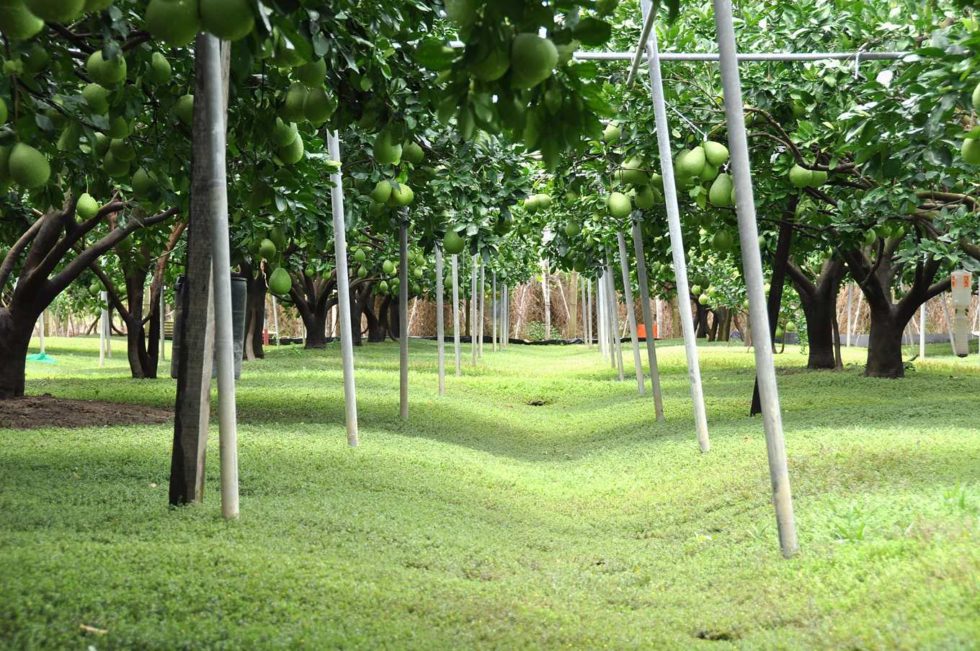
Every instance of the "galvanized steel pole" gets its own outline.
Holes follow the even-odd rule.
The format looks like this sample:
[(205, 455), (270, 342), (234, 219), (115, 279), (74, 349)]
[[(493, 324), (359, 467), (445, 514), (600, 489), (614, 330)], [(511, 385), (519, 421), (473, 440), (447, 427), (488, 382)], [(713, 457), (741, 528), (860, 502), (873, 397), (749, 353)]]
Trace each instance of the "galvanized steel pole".
[(637, 322), (633, 297), (625, 238), (623, 232), (618, 232), (617, 236), (621, 270), (624, 287), (624, 301), (626, 305), (627, 315), (630, 331), (635, 371), (639, 395), (645, 395), (645, 382), (639, 345)]

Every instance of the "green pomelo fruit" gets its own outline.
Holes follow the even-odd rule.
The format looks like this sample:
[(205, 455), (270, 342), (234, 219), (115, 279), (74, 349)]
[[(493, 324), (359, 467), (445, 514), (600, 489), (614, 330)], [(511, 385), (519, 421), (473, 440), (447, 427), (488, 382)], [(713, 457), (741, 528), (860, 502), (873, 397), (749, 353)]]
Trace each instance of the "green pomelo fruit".
[(698, 178), (702, 181), (706, 182), (710, 182), (716, 179), (719, 173), (719, 168), (706, 161), (703, 169)]
[(603, 140), (608, 144), (612, 144), (616, 142), (621, 138), (622, 132), (620, 127), (615, 124), (608, 124), (603, 131)]
[(30, 12), (21, 0), (0, 0), (0, 29), (10, 40), (25, 40), (34, 36), (44, 28), (44, 21)]
[(282, 162), (287, 165), (292, 165), (298, 162), (303, 158), (304, 152), (304, 144), (301, 136), (297, 136), (293, 142), (277, 151), (277, 155)]
[(828, 178), (828, 172), (820, 170), (815, 170), (811, 172), (811, 177), (809, 187), (818, 188), (826, 182)]
[(301, 82), (310, 87), (320, 87), (324, 84), (327, 71), (326, 62), (322, 59), (318, 59), (295, 68), (293, 72), (295, 77)]
[(103, 156), (107, 153), (110, 143), (110, 139), (104, 134), (96, 132), (94, 137), (94, 141), (91, 143), (93, 151), (99, 156)]
[(809, 187), (812, 181), (812, 173), (809, 169), (804, 168), (797, 164), (792, 167), (789, 172), (789, 179), (792, 185), (797, 188), (802, 188)]
[(279, 296), (284, 296), (288, 294), (292, 288), (292, 281), (291, 277), (284, 267), (278, 267), (269, 275), (268, 282), (269, 291)]
[(271, 239), (265, 238), (260, 242), (259, 249), (259, 253), (262, 258), (266, 260), (270, 260), (274, 258), (277, 252), (277, 248), (275, 244)]
[(156, 183), (148, 172), (143, 167), (139, 167), (133, 175), (131, 182), (134, 194), (138, 197), (143, 198), (150, 196), (156, 188)]
[(281, 113), (283, 119), (289, 122), (302, 122), (306, 119), (305, 110), (305, 104), (309, 91), (305, 85), (299, 82), (293, 82), (287, 91)]
[(154, 38), (174, 47), (178, 47), (190, 44), (201, 29), (199, 14), (199, 4), (197, 0), (149, 0), (144, 15), (144, 27)]
[(480, 0), (445, 0), (445, 9), (448, 18), (462, 28), (468, 27), (476, 21), (477, 13), (481, 3)]
[(450, 255), (457, 255), (462, 253), (465, 248), (465, 241), (456, 231), (450, 230), (445, 235), (443, 239), (443, 248), (445, 252)]
[(389, 201), (393, 202), (397, 207), (404, 207), (410, 205), (414, 200), (414, 191), (409, 186), (404, 183), (402, 183), (393, 188)]
[(56, 145), (59, 151), (67, 152), (77, 150), (82, 132), (81, 124), (75, 122), (71, 122), (65, 127), (60, 135)]
[(716, 232), (712, 239), (712, 246), (716, 251), (723, 252), (729, 252), (734, 246), (734, 238), (731, 232), (727, 230), (721, 230)]
[(129, 174), (130, 167), (130, 163), (126, 161), (122, 161), (114, 157), (111, 152), (107, 152), (104, 156), (102, 166), (107, 175), (112, 178), (120, 178)]
[(964, 161), (971, 164), (980, 164), (980, 140), (970, 138), (966, 138), (963, 143), (961, 150), (961, 155)]
[(172, 69), (171, 65), (165, 56), (160, 52), (152, 52), (150, 65), (148, 71), (148, 77), (154, 84), (161, 85), (168, 83), (172, 77)]
[(9, 116), (8, 112), (8, 108), (6, 102), (0, 97), (0, 124), (6, 123)]
[(51, 171), (49, 162), (41, 152), (31, 146), (21, 143), (17, 143), (12, 147), (8, 161), (8, 166), (10, 178), (19, 185), (25, 188), (36, 188), (46, 184), (50, 176)]
[(978, 83), (974, 90), (972, 94), (972, 103), (974, 110), (980, 112), (980, 83)]
[(96, 215), (100, 207), (98, 202), (87, 192), (80, 196), (76, 205), (76, 214), (82, 219), (86, 220), (90, 219)]
[(188, 126), (191, 126), (193, 122), (194, 96), (191, 94), (186, 94), (177, 99), (174, 110), (180, 122)]
[(370, 194), (371, 200), (378, 204), (383, 204), (387, 202), (391, 196), (393, 188), (390, 182), (386, 180), (381, 180), (376, 185), (374, 189)]
[(307, 94), (304, 104), (304, 115), (307, 120), (313, 124), (319, 126), (326, 122), (333, 113), (336, 107), (334, 101), (323, 88), (315, 88)]
[(108, 134), (112, 138), (127, 138), (130, 134), (130, 124), (122, 116), (118, 116), (110, 120)]
[(720, 167), (726, 163), (729, 159), (729, 151), (725, 145), (711, 141), (705, 141), (702, 145), (707, 161), (716, 167)]
[(581, 225), (574, 221), (570, 221), (565, 224), (564, 228), (564, 232), (566, 236), (570, 238), (575, 237), (581, 233)]
[(607, 207), (610, 214), (613, 218), (621, 219), (629, 216), (632, 211), (632, 205), (629, 197), (624, 194), (617, 192), (612, 192), (607, 199)]
[(481, 61), (470, 66), (473, 76), (482, 81), (489, 82), (496, 81), (505, 75), (510, 67), (510, 57), (506, 49), (494, 49)]
[(712, 184), (709, 190), (708, 197), (710, 203), (715, 206), (721, 208), (727, 208), (731, 207), (732, 190), (734, 186), (731, 176), (726, 173), (720, 173)]
[(360, 265), (357, 270), (357, 277), (362, 279), (367, 277), (369, 273), (368, 269), (364, 265)]
[(706, 163), (706, 159), (704, 151), (701, 147), (695, 147), (694, 149), (683, 151), (676, 158), (675, 162), (678, 178), (690, 178), (699, 177), (704, 170)]
[(295, 122), (286, 123), (282, 119), (277, 117), (275, 126), (274, 126), (271, 138), (272, 142), (278, 147), (285, 147), (292, 143), (298, 136), (298, 128)]
[(105, 88), (96, 83), (88, 83), (82, 90), (82, 96), (85, 101), (93, 113), (102, 115), (107, 113), (109, 109), (108, 92)]
[(85, 4), (85, 0), (25, 0), (25, 5), (32, 14), (48, 22), (61, 23), (69, 22), (81, 14)]
[(637, 190), (634, 200), (636, 207), (642, 210), (650, 210), (656, 205), (663, 202), (663, 198), (656, 189), (650, 186), (643, 186)]
[(382, 266), (382, 270), (386, 275), (390, 275), (394, 273), (396, 268), (395, 264), (389, 260), (384, 260)]
[(379, 164), (386, 165), (398, 165), (402, 156), (402, 146), (399, 144), (393, 144), (391, 135), (387, 130), (380, 133), (376, 139), (373, 148), (373, 154), (375, 159)]
[(363, 249), (357, 249), (354, 253), (354, 257), (355, 261), (362, 263), (366, 262), (367, 256)]
[(97, 50), (91, 54), (87, 60), (86, 67), (88, 74), (92, 80), (101, 85), (108, 88), (115, 86), (124, 80), (126, 76), (127, 70), (126, 60), (121, 53), (108, 60), (103, 58), (101, 50)]
[(110, 141), (109, 150), (116, 159), (128, 162), (133, 160), (136, 155), (134, 148), (126, 140), (120, 139), (114, 139)]
[(529, 33), (521, 33), (515, 37), (511, 47), (511, 56), (510, 60), (512, 87), (526, 89), (532, 88), (551, 76), (554, 69), (558, 62), (558, 52), (551, 40)]
[(416, 166), (424, 160), (424, 152), (420, 145), (415, 142), (409, 142), (403, 146), (402, 159)]
[(254, 27), (254, 17), (251, 0), (199, 0), (199, 14), (202, 28), (221, 39), (228, 41), (237, 41), (249, 35)]
[(383, 281), (378, 282), (376, 286), (377, 293), (382, 294), (388, 293), (389, 289), (389, 285), (387, 281), (381, 280)]

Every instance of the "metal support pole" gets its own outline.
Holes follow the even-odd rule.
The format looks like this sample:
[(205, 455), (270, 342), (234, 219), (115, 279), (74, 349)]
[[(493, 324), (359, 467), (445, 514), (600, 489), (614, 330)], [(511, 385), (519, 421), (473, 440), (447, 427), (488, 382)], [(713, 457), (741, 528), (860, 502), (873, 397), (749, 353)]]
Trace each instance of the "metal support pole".
[(637, 273), (640, 291), (641, 304), (646, 332), (645, 340), (650, 371), (655, 409), (655, 416), (658, 421), (665, 421), (663, 406), (659, 368), (656, 351), (650, 305), (649, 287), (642, 234), (642, 230), (638, 221), (633, 219), (632, 227)]
[(925, 359), (926, 355), (926, 339), (927, 317), (927, 310), (928, 300), (920, 306), (919, 322), (919, 354), (920, 358)]
[[(725, 107), (736, 194), (738, 198), (736, 207), (742, 255), (742, 262), (750, 304), (750, 315), (753, 331), (759, 333), (770, 333), (764, 288), (764, 279), (760, 252), (747, 138), (744, 119), (743, 100), (737, 59), (731, 0), (713, 0)], [(771, 340), (765, 336), (757, 338), (754, 348), (773, 495), (781, 551), (786, 558), (798, 552), (798, 546), (778, 393)]]
[(161, 361), (166, 361), (165, 340), (166, 305), (165, 300), (165, 285), (161, 284), (160, 292), (159, 321), (160, 335), (159, 346), (159, 357)]
[(503, 306), (502, 325), (503, 333), (502, 348), (506, 349), (509, 345), (510, 333), (510, 285), (505, 283), (503, 291)]
[(542, 290), (542, 295), (545, 324), (544, 322), (545, 333), (545, 340), (551, 340), (551, 311), (549, 262), (543, 259), (540, 263), (542, 271), (542, 278), (541, 282)]
[(106, 351), (107, 311), (104, 306), (107, 305), (108, 295), (107, 291), (100, 291), (100, 300), (103, 306), (101, 310), (99, 321), (99, 367), (101, 368), (105, 366)]
[[(274, 334), (276, 342), (276, 346), (280, 346), (280, 337), (278, 313), (278, 303), (276, 298), (273, 294), (272, 299), (272, 311), (274, 327)], [(338, 291), (338, 300), (340, 299), (340, 295)]]
[(847, 322), (846, 343), (846, 347), (851, 347), (852, 343), (852, 329), (853, 327), (851, 314), (853, 298), (853, 287), (851, 283), (848, 283), (847, 288), (846, 311)]
[(445, 291), (444, 282), (444, 264), (441, 246), (436, 245), (435, 250), (436, 278), (436, 310), (438, 353), (438, 395), (445, 395), (445, 334), (444, 295)]
[(480, 263), (479, 292), (479, 301), (478, 306), (479, 310), (478, 327), (479, 342), (478, 347), (478, 357), (482, 359), (484, 348), (485, 309), (486, 298), (485, 266), (481, 258)]
[(461, 354), (460, 312), (459, 289), (459, 274), (458, 255), (454, 254), (451, 257), (453, 311), (455, 371), (457, 377), (462, 375)]
[(230, 244), (226, 171), (226, 115), (219, 39), (207, 34), (200, 43), (198, 66), (202, 66), (205, 77), (205, 97), (199, 99), (207, 113), (209, 157), (202, 163), (209, 166), (209, 197), (212, 239), (212, 269), (215, 317), (215, 346), (217, 365), (220, 470), (222, 515), (228, 519), (238, 518), (239, 512), (236, 397), (235, 392), (235, 367), (230, 266)]
[(587, 279), (586, 284), (586, 308), (587, 316), (586, 320), (587, 328), (587, 337), (588, 347), (591, 348), (593, 344), (593, 320), (592, 297), (592, 286), (591, 279)]
[(401, 220), (399, 228), (400, 256), (399, 275), (400, 280), (399, 293), (399, 334), (400, 356), (400, 417), (404, 420), (408, 420), (408, 365), (409, 361), (408, 348), (409, 333), (408, 310), (409, 279), (408, 272), (408, 212), (406, 208), (401, 214)]
[(470, 310), (470, 324), (471, 352), (472, 364), (475, 366), (478, 360), (478, 353), (476, 337), (478, 312), (477, 307), (478, 277), (477, 267), (478, 265), (478, 255), (473, 255), (471, 259), (471, 288), (469, 304)]
[(605, 285), (604, 273), (601, 270), (598, 276), (596, 285), (597, 293), (596, 301), (598, 334), (598, 345), (600, 356), (604, 359), (606, 359), (608, 351), (607, 323), (606, 316)]
[(39, 354), (43, 357), (46, 353), (46, 310), (43, 310), (40, 317), (39, 340)]
[[(345, 216), (343, 194), (342, 176), (339, 171), (331, 174), (332, 187), (331, 191), (336, 267), (340, 337), (342, 357), (347, 438), (350, 446), (358, 446), (359, 434), (355, 380), (349, 272), (348, 265)], [(340, 161), (340, 143), (337, 131), (327, 133), (328, 152), (332, 160)], [(279, 340), (278, 318), (276, 317), (277, 345)]]
[(620, 335), (620, 328), (618, 310), (618, 300), (615, 287), (615, 282), (609, 256), (607, 250), (605, 259), (606, 263), (605, 274), (607, 281), (607, 296), (609, 320), (608, 325), (611, 339), (612, 365), (617, 371), (619, 382), (625, 381), (622, 346), (622, 339)]
[(624, 234), (620, 231), (617, 235), (621, 270), (624, 287), (624, 301), (626, 305), (628, 321), (630, 332), (637, 386), (639, 395), (645, 395), (645, 381), (639, 345), (637, 323), (629, 269), (629, 263)]
[[(660, 157), (677, 295), (684, 298), (690, 295), (684, 246), (673, 164), (673, 156), (667, 119), (659, 54), (657, 47), (656, 30), (652, 30), (647, 46), (648, 64), (651, 83), (651, 93), (655, 111), (657, 137)], [(693, 317), (689, 309), (679, 309), (687, 361), (690, 387), (694, 410), (697, 438), (702, 452), (709, 451), (710, 445)], [(651, 9), (650, 0), (642, 0), (641, 5), (645, 16)]]
[(492, 350), (497, 353), (498, 347), (498, 313), (497, 290), (496, 273), (495, 270), (492, 274), (492, 299), (491, 303), (492, 323)]

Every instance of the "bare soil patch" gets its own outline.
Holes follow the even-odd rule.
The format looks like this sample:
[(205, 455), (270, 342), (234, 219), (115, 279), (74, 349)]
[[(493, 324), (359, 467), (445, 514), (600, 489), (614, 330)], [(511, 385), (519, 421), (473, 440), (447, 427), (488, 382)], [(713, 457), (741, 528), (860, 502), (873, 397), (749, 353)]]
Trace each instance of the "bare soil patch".
[(68, 428), (150, 424), (162, 424), (172, 421), (173, 414), (172, 410), (140, 405), (93, 401), (62, 399), (47, 394), (39, 396), (30, 396), (8, 400), (0, 400), (0, 428), (19, 429), (36, 429), (48, 427), (63, 427)]

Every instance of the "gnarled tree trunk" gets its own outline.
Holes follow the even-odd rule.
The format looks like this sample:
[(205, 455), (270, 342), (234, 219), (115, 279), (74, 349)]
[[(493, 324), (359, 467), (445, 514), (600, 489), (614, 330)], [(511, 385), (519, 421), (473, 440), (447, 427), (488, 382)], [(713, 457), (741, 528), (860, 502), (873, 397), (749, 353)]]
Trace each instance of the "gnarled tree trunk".
[(794, 287), (799, 295), (806, 320), (809, 352), (808, 369), (836, 369), (838, 366), (834, 348), (834, 322), (836, 315), (838, 293), (845, 273), (845, 266), (843, 260), (836, 258), (830, 258), (823, 263), (819, 276), (812, 282), (799, 266), (789, 263), (787, 270)]

